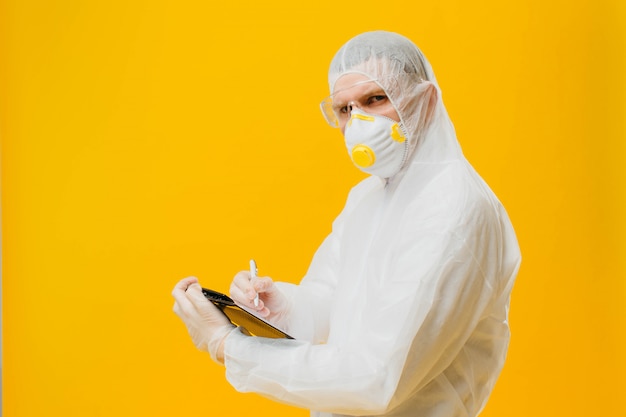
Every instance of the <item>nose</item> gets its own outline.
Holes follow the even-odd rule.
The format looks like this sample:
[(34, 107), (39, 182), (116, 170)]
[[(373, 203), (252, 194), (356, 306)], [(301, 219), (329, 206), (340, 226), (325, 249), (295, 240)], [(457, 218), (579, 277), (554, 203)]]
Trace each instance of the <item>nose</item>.
[(351, 114), (351, 113), (355, 107), (357, 107), (356, 103), (354, 101), (350, 101), (347, 106), (349, 114)]
[(356, 108), (360, 108), (355, 101), (351, 101), (347, 103), (346, 107), (347, 111), (347, 116), (346, 113), (342, 114), (342, 121), (340, 126), (342, 134), (344, 132), (347, 122), (348, 124), (352, 117), (352, 111)]

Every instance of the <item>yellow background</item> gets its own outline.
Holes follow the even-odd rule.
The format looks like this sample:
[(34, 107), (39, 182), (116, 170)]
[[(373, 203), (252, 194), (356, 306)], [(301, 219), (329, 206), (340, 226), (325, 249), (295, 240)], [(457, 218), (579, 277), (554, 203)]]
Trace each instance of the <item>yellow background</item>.
[(626, 416), (626, 247), (624, 243), (626, 203), (626, 3), (621, 0), (433, 1), (271, 2), (4, 0), (0, 1), (0, 135), (2, 142), (2, 220), (3, 416), (11, 417), (42, 416), (104, 416), (307, 415), (306, 411), (277, 404), (253, 394), (238, 394), (225, 381), (222, 369), (193, 347), (183, 326), (172, 312), (171, 288), (182, 276), (197, 275), (204, 285), (225, 292), (234, 273), (246, 268), (249, 257), (257, 258), (261, 275), (297, 282), (343, 204), (347, 192), (362, 176), (348, 160), (339, 132), (327, 128), (316, 106), (327, 93), (326, 70), (333, 53), (349, 38), (365, 30), (384, 29), (403, 33), (418, 44), (432, 63), (465, 153), (507, 207), (519, 238), (524, 260), (513, 294), (510, 320), (513, 333), (508, 361), (483, 416)]

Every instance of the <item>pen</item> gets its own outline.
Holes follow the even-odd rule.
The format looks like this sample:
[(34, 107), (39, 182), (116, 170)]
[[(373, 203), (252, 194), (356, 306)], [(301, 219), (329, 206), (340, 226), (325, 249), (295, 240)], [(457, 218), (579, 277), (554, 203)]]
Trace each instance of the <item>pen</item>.
[[(257, 278), (257, 274), (258, 270), (256, 264), (256, 263), (252, 258), (250, 261), (250, 268), (251, 282), (252, 282)], [(257, 291), (255, 298), (254, 299), (254, 306), (258, 308), (259, 299), (259, 295)]]

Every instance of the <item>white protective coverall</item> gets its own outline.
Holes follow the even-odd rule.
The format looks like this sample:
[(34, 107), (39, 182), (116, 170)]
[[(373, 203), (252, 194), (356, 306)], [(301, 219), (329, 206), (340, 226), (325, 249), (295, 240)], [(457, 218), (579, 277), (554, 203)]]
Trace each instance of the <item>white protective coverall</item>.
[[(504, 208), (462, 154), (431, 67), (414, 44), (402, 36), (386, 32), (368, 32), (353, 39), (343, 46), (332, 60), (329, 77), (332, 91), (335, 82), (343, 73), (360, 72), (376, 80), (399, 75), (382, 86), (394, 105), (411, 142), (409, 157), (400, 172), (388, 180), (370, 176), (352, 188), (344, 208), (333, 224), (332, 231), (316, 252), (309, 269), (299, 285), (276, 283), (290, 300), (289, 312), (278, 325), (296, 337), (296, 341), (248, 337), (236, 329), (225, 340), (226, 379), (240, 392), (256, 392), (275, 400), (313, 410), (311, 416), (338, 416), (347, 415), (445, 417), (476, 416), (484, 406), (503, 365), (509, 341), (508, 312), (510, 293), (521, 259), (515, 234)], [(430, 124), (425, 122), (425, 102), (436, 102)], [(415, 77), (398, 76), (407, 72), (427, 81), (421, 84)], [(430, 84), (432, 95), (424, 92)]]

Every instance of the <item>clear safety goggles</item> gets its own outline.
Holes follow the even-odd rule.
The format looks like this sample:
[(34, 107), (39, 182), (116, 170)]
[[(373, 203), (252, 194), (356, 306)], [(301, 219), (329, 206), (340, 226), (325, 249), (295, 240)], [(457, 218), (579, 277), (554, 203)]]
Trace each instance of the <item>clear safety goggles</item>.
[[(382, 95), (388, 100), (387, 92), (395, 83), (395, 77), (389, 77), (387, 78), (379, 78), (360, 81), (349, 86), (336, 91), (331, 95), (321, 101), (320, 106), (323, 116), (330, 126), (336, 128), (340, 127), (340, 120), (345, 116), (346, 108), (355, 106), (366, 112), (378, 113), (369, 109), (374, 104), (373, 100)], [(355, 96), (350, 94), (350, 90), (358, 87), (364, 87), (362, 91)], [(351, 97), (349, 101), (342, 100), (341, 97)], [(372, 88), (368, 88), (367, 84), (372, 84)], [(338, 95), (340, 99), (337, 100)]]

